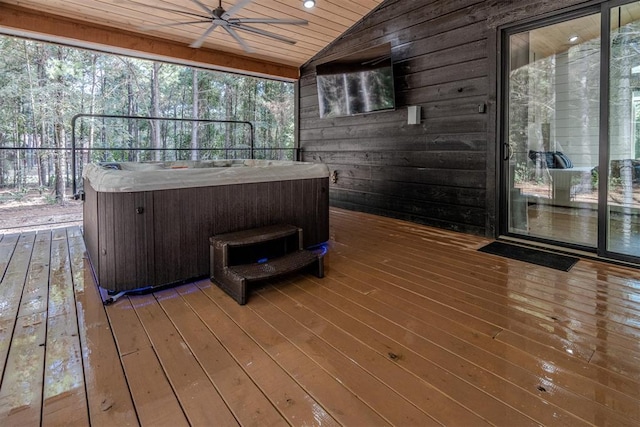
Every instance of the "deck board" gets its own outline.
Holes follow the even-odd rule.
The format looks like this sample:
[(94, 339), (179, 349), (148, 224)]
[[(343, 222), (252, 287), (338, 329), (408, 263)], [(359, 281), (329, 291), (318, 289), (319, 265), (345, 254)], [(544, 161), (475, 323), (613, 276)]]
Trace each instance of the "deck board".
[(84, 243), (79, 227), (67, 228), (71, 270), (73, 282), (79, 337), (81, 346), (86, 397), (90, 423), (96, 426), (134, 426), (139, 424), (121, 362), (117, 352), (111, 328), (88, 260)]
[[(449, 316), (443, 315), (422, 304), (399, 298), (389, 292), (371, 292), (366, 296), (372, 300), (367, 303), (368, 307), (378, 313), (394, 320), (407, 328), (425, 328), (436, 329), (441, 333), (445, 333), (461, 341), (459, 348), (464, 349), (458, 354), (466, 354), (471, 357), (480, 350), (484, 350), (489, 356), (493, 355), (501, 366), (508, 368), (514, 365), (523, 369), (534, 375), (541, 375), (541, 370), (546, 361), (512, 347), (503, 344), (493, 336), (478, 333), (475, 327), (471, 328), (469, 323), (454, 321), (455, 315)], [(555, 377), (556, 385), (576, 394), (589, 399), (598, 394), (616, 396), (617, 409), (622, 409), (626, 412), (631, 413), (637, 418), (640, 407), (635, 399), (630, 398), (622, 393), (577, 375), (565, 369), (555, 368), (562, 373)], [(344, 283), (338, 294), (355, 301), (363, 297), (355, 291), (350, 289), (350, 283)], [(441, 338), (436, 338), (435, 342), (441, 342)], [(310, 288), (309, 292), (313, 291), (317, 288)], [(392, 307), (396, 311), (389, 311)]]
[[(322, 306), (320, 311), (348, 333), (365, 341), (384, 357), (388, 357), (444, 392), (458, 401), (467, 401), (465, 407), (491, 423), (502, 425), (535, 425), (534, 420), (513, 406), (505, 406), (504, 402), (509, 400), (508, 392), (514, 390), (502, 389), (506, 384), (500, 384), (487, 378), (486, 374), (468, 361), (445, 352), (440, 348), (407, 329), (400, 326), (395, 321), (389, 321), (367, 307), (325, 292), (321, 298), (317, 298), (313, 303)], [(301, 304), (312, 304), (303, 292), (296, 300)], [(467, 377), (471, 377), (473, 381), (469, 382)], [(488, 387), (488, 392), (482, 391)]]
[(46, 313), (41, 312), (18, 318), (15, 324), (16, 329), (11, 340), (11, 345), (0, 391), (0, 419), (7, 425), (38, 425), (40, 421), (43, 386), (42, 372), (44, 364), (46, 325)]
[(170, 289), (155, 294), (158, 301), (181, 335), (215, 387), (241, 425), (255, 426), (268, 425), (272, 426), (287, 425), (278, 412), (252, 380), (250, 376), (240, 367), (203, 322), (198, 317), (174, 289)]
[(180, 405), (172, 388), (168, 381), (155, 353), (151, 347), (145, 347), (123, 356), (122, 360), (129, 385), (141, 426), (164, 426), (171, 427), (188, 426), (189, 422)]
[[(550, 408), (556, 405), (553, 416), (557, 420), (562, 418), (561, 414), (564, 408), (571, 408), (570, 413), (580, 414), (586, 412), (593, 412), (597, 414), (598, 407), (584, 406), (585, 400), (555, 385), (552, 394), (540, 392), (539, 372), (533, 373), (512, 362), (501, 358), (489, 351), (484, 351), (476, 345), (472, 345), (462, 337), (452, 333), (448, 333), (437, 328), (433, 321), (425, 322), (403, 316), (402, 311), (384, 309), (378, 305), (375, 310), (376, 316), (384, 316), (398, 325), (375, 325), (375, 329), (384, 333), (389, 337), (399, 336), (402, 327), (414, 335), (403, 332), (404, 337), (409, 336), (413, 343), (412, 350), (426, 357), (447, 371), (462, 377), (459, 366), (472, 364), (461, 369), (468, 375), (487, 376), (485, 383), (477, 382), (485, 385), (482, 390), (490, 390), (495, 387), (490, 393), (504, 402), (514, 399), (518, 402), (527, 402), (527, 408), (519, 408), (533, 418), (542, 410), (540, 406), (536, 407), (532, 400), (522, 397), (522, 393), (534, 393), (543, 398), (538, 404)], [(366, 319), (366, 315), (362, 315), (350, 304), (345, 304), (338, 298), (328, 295), (329, 290), (324, 290), (318, 285), (322, 292), (318, 300), (344, 305), (345, 312), (353, 313), (358, 319)], [(450, 353), (448, 359), (433, 357), (439, 350), (431, 348), (435, 345)], [(490, 372), (500, 372), (502, 382), (490, 377)], [(574, 424), (575, 420), (565, 417), (566, 424)], [(537, 418), (542, 424), (549, 424), (549, 420)], [(582, 414), (584, 418), (594, 418), (593, 414)], [(309, 291), (317, 289), (304, 285), (304, 289)], [(373, 308), (367, 303), (367, 309)], [(485, 337), (487, 341), (491, 338)]]
[[(255, 298), (251, 309), (263, 319), (268, 319), (269, 324), (280, 332), (284, 337), (346, 388), (354, 393), (362, 401), (375, 409), (378, 414), (393, 425), (419, 425), (423, 426), (438, 425), (435, 420), (403, 397), (392, 387), (375, 377), (367, 367), (353, 360), (353, 356), (340, 351), (328, 342), (320, 338), (309, 329), (304, 327), (292, 317), (271, 303), (265, 298)], [(299, 305), (298, 310), (304, 310), (303, 306)], [(338, 343), (344, 338), (339, 336)]]
[[(343, 354), (365, 369), (382, 383), (387, 385), (403, 398), (422, 410), (434, 420), (420, 425), (432, 424), (433, 421), (447, 425), (455, 424), (468, 425), (485, 425), (484, 420), (417, 376), (400, 361), (401, 355), (391, 352), (381, 353), (371, 346), (360, 340), (353, 340), (343, 320), (348, 324), (356, 321), (340, 311), (336, 315), (329, 311), (317, 309), (324, 299), (314, 300), (304, 293), (308, 291), (310, 295), (316, 289), (323, 291), (323, 285), (306, 281), (299, 290), (289, 286), (282, 290), (290, 298), (280, 298), (277, 294), (264, 292), (260, 295), (296, 320), (326, 342), (334, 346)], [(323, 311), (326, 317), (319, 316), (318, 311)], [(367, 335), (356, 335), (361, 338)]]
[(20, 303), (26, 279), (35, 239), (35, 233), (27, 233), (20, 236), (8, 263), (0, 287), (0, 301), (3, 301), (0, 305), (0, 320), (15, 320), (19, 311)]
[(18, 317), (46, 311), (48, 307), (49, 277), (49, 267), (51, 255), (51, 232), (42, 231), (36, 235), (33, 252), (31, 258), (28, 272), (19, 307)]
[(210, 298), (250, 336), (261, 346), (263, 350), (281, 366), (293, 379), (337, 421), (344, 425), (382, 425), (389, 424), (376, 411), (361, 400), (358, 396), (348, 389), (316, 363), (306, 354), (288, 340), (275, 328), (262, 319), (252, 310), (245, 310), (218, 288), (213, 286), (199, 283), (205, 294)]
[(223, 426), (238, 425), (230, 409), (225, 404), (222, 398), (189, 348), (188, 344), (183, 340), (172, 321), (166, 314), (153, 295), (144, 295), (136, 298), (132, 303), (134, 309), (139, 317), (182, 408), (187, 418), (192, 425), (205, 425), (213, 420)]
[(4, 277), (7, 267), (12, 257), (17, 243), (20, 236), (19, 234), (13, 234), (9, 235), (0, 235), (0, 280)]
[(4, 374), (0, 395), (0, 417), (7, 417), (7, 421), (16, 425), (36, 425), (40, 423), (41, 415), (40, 402), (42, 398), (43, 386), (42, 376), (37, 374), (43, 369), (45, 352), (46, 316), (47, 303), (46, 292), (48, 288), (48, 261), (49, 257), (48, 244), (50, 240), (50, 233), (43, 233), (35, 238), (30, 256), (32, 260), (22, 284), (15, 271), (21, 269), (27, 256), (27, 250), (13, 252), (19, 239), (17, 235), (3, 239), (0, 243), (0, 257), (8, 267), (9, 259), (20, 264), (12, 265), (6, 280), (2, 281), (3, 297), (15, 298), (7, 302), (15, 301), (16, 292), (20, 291), (20, 303), (12, 308), (17, 308), (17, 319), (11, 315), (5, 319), (0, 327), (0, 356), (2, 363), (0, 375)]
[(68, 241), (65, 229), (57, 229), (52, 232), (50, 264), (46, 349), (43, 398), (42, 425), (60, 425), (64, 424), (87, 425), (89, 420), (83, 372), (81, 349), (77, 320), (73, 282)]
[(141, 425), (154, 426), (158, 425), (175, 426), (188, 425), (188, 421), (181, 407), (153, 348), (148, 336), (129, 299), (123, 298), (114, 303), (110, 308), (109, 320), (112, 326), (118, 350), (124, 368), (131, 393)]
[[(304, 391), (298, 383), (260, 347), (258, 343), (227, 315), (195, 285), (187, 285), (176, 289), (180, 294), (213, 333), (234, 359), (247, 373), (279, 412), (292, 425), (318, 425), (335, 426), (339, 424), (330, 416), (322, 406)], [(206, 281), (198, 284), (206, 289), (211, 287), (210, 281)]]
[(0, 370), (0, 425), (140, 425), (149, 426), (212, 425), (474, 425), (559, 425), (634, 426), (640, 423), (640, 270), (582, 258), (568, 273), (477, 252), (490, 240), (361, 213), (331, 208), (331, 232), (323, 280), (302, 272), (252, 287), (248, 304), (242, 307), (207, 279), (143, 295), (127, 295), (105, 308), (88, 259), (80, 227), (0, 235)]
[[(585, 359), (589, 360), (598, 342), (592, 339), (599, 334), (598, 329), (604, 327), (607, 331), (607, 345), (612, 352), (617, 344), (622, 351), (630, 349), (637, 351), (640, 347), (637, 329), (624, 324), (624, 319), (632, 318), (639, 315), (637, 309), (619, 309), (612, 313), (604, 312), (599, 316), (610, 318), (611, 322), (593, 323), (592, 313), (572, 309), (576, 295), (556, 296), (555, 301), (544, 301), (545, 297), (537, 293), (535, 284), (528, 281), (523, 284), (516, 274), (514, 279), (504, 280), (509, 286), (509, 294), (503, 293), (504, 285), (500, 286), (500, 275), (493, 274), (493, 282), (484, 279), (483, 267), (479, 264), (474, 264), (474, 271), (458, 261), (449, 261), (434, 255), (435, 261), (430, 261), (426, 258), (412, 258), (408, 264), (400, 260), (394, 260), (393, 266), (386, 262), (382, 267), (378, 261), (359, 262), (363, 270), (374, 264), (382, 272), (398, 276), (412, 284), (424, 276), (431, 279), (418, 284), (432, 289), (437, 288), (446, 289), (453, 297), (460, 298), (474, 305), (506, 315), (512, 318), (524, 312), (537, 313), (539, 318), (545, 319), (550, 323), (554, 323), (553, 327), (562, 329), (565, 319), (572, 319), (575, 323), (570, 333), (574, 345), (580, 345), (581, 332), (585, 331), (588, 335), (586, 339), (590, 343), (590, 348), (578, 347)], [(561, 283), (570, 275), (557, 271), (555, 280)], [(443, 273), (445, 262), (450, 265), (456, 267), (456, 271), (448, 267), (449, 271)], [(537, 324), (537, 319), (530, 319), (529, 324)], [(513, 305), (513, 300), (520, 300), (517, 307)], [(535, 269), (528, 267), (529, 274)], [(520, 291), (519, 288), (526, 287), (526, 291)], [(465, 272), (473, 271), (473, 275)], [(512, 303), (510, 308), (507, 302)], [(527, 274), (523, 269), (522, 274)]]
[[(46, 291), (48, 287), (48, 268), (50, 233), (44, 233), (40, 236), (29, 233), (25, 235), (4, 238), (2, 248), (15, 250), (11, 255), (7, 250), (1, 257), (7, 261), (6, 274), (2, 281), (2, 301), (8, 303), (4, 312), (3, 338), (0, 348), (4, 370), (0, 370), (3, 380), (0, 389), (0, 417), (16, 425), (28, 425), (39, 424), (41, 420), (41, 404), (43, 389), (43, 379), (41, 373), (45, 363), (46, 316), (47, 304)], [(42, 284), (45, 288), (44, 297), (38, 301), (38, 296), (42, 297)], [(29, 296), (35, 293), (35, 301)]]

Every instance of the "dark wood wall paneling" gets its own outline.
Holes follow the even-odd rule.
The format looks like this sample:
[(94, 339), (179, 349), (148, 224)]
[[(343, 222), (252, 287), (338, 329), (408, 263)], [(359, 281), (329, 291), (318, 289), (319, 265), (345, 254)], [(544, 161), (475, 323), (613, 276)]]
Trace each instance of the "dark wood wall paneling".
[[(493, 236), (496, 231), (497, 170), (496, 101), (497, 26), (543, 14), (581, 2), (568, 0), (513, 1), (455, 0), (418, 1), (388, 0), (302, 68), (300, 84), (300, 142), (303, 160), (327, 163), (338, 179), (330, 188), (330, 203), (335, 206), (389, 216), (474, 234)], [(392, 44), (397, 110), (355, 116), (323, 119), (319, 118), (315, 66), (348, 53), (388, 42)], [(422, 120), (420, 125), (407, 125), (407, 108), (411, 105), (421, 105)], [(485, 112), (478, 111), (481, 104), (486, 106)]]

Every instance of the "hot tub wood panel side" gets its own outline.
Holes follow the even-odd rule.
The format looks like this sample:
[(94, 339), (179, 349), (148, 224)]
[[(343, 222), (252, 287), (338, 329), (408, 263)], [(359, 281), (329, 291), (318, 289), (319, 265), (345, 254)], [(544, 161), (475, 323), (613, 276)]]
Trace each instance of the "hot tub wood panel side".
[[(120, 205), (119, 194), (97, 192), (98, 204), (98, 257), (99, 257), (97, 274), (100, 283), (109, 284), (116, 284), (115, 278), (116, 276), (116, 261), (114, 227), (115, 229), (114, 205)], [(103, 287), (110, 289), (107, 285)]]
[[(154, 200), (152, 192), (141, 192), (137, 193), (127, 193), (121, 197), (122, 204), (114, 209), (114, 223), (119, 225), (114, 228), (114, 244), (111, 252), (115, 254), (115, 265), (116, 283), (127, 283), (152, 284), (156, 283), (153, 253), (155, 233), (153, 232), (154, 226)], [(124, 241), (124, 245), (119, 244)]]
[(96, 192), (85, 180), (83, 185), (85, 196), (83, 206), (83, 235), (88, 254), (96, 275), (97, 277), (99, 273), (99, 268), (98, 217), (98, 201)]
[(312, 243), (317, 244), (325, 242), (329, 240), (329, 178), (324, 179), (316, 179), (313, 184), (314, 186), (313, 193), (311, 193), (316, 199), (312, 206), (308, 207), (307, 211), (313, 216), (315, 223), (313, 230), (315, 233), (311, 236), (308, 245), (305, 237), (305, 246), (312, 246)]
[(212, 235), (275, 224), (288, 223), (302, 228), (305, 247), (320, 244), (329, 239), (328, 197), (328, 177), (301, 180), (268, 182), (127, 193), (96, 192), (86, 184), (85, 213), (85, 239), (100, 286), (111, 291), (133, 290), (143, 287), (169, 284), (210, 275), (209, 239)]
[(98, 197), (99, 227), (99, 279), (104, 288), (109, 289), (138, 284), (133, 288), (155, 285), (155, 267), (153, 257), (154, 239), (153, 226), (154, 222), (153, 209), (153, 194), (149, 192), (137, 193), (97, 193)]
[(155, 240), (154, 255), (156, 266), (156, 284), (162, 284), (171, 283), (190, 278), (208, 275), (208, 266), (203, 266), (201, 261), (205, 256), (208, 260), (208, 248), (202, 249), (202, 241), (208, 242), (212, 227), (216, 220), (216, 211), (213, 203), (221, 197), (226, 186), (154, 191), (154, 214), (155, 218), (154, 229)]
[(153, 258), (154, 237), (153, 232), (153, 194), (149, 192), (129, 193), (110, 193), (96, 192), (86, 181), (84, 186), (85, 198), (83, 206), (83, 218), (84, 238), (92, 265), (99, 284), (110, 291), (134, 284), (144, 286), (155, 285)]
[(314, 246), (329, 240), (329, 181), (327, 177), (321, 179), (305, 180), (299, 209), (303, 213), (299, 221), (307, 226), (303, 236), (303, 243), (305, 247)]
[(328, 240), (329, 234), (328, 207), (328, 178), (231, 185), (225, 186), (155, 191), (154, 203), (155, 215), (155, 242), (156, 282), (161, 285), (195, 277), (210, 275), (209, 239), (212, 235), (275, 224), (288, 223), (303, 228), (304, 240), (306, 246), (319, 244)]

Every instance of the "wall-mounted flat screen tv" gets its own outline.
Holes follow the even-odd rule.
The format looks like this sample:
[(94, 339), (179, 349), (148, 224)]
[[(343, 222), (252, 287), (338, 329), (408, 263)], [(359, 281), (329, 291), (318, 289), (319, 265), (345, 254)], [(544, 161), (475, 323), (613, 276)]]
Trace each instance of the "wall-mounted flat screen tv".
[(320, 117), (331, 117), (346, 116), (384, 110), (393, 110), (395, 106), (395, 98), (393, 72), (390, 44), (386, 44), (341, 57), (332, 61), (321, 64), (316, 67)]

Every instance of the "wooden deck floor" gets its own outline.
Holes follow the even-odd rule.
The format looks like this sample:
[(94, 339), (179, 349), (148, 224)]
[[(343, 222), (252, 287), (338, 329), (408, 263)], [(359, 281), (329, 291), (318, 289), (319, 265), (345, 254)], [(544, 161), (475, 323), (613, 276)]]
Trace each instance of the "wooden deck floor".
[(87, 262), (79, 227), (2, 236), (0, 240), (0, 330), (0, 426), (71, 425), (117, 426), (244, 425), (400, 425), (504, 426), (553, 425), (639, 426), (640, 422), (640, 271), (583, 259), (569, 272), (562, 272), (476, 252), (486, 239), (364, 214), (332, 209), (330, 242), (323, 279), (297, 274), (255, 290), (243, 307), (205, 280), (141, 296), (128, 296), (104, 308)]

